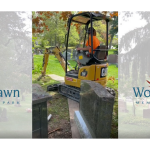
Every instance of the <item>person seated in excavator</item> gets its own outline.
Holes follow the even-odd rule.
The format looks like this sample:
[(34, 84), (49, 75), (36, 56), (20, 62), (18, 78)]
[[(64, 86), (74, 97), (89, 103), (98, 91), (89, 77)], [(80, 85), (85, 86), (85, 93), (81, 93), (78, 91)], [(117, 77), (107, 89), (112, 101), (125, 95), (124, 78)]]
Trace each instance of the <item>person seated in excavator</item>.
[[(88, 39), (86, 43), (86, 47), (84, 48), (78, 47), (80, 48), (75, 49), (78, 51), (82, 50), (83, 51), (89, 51), (89, 53), (85, 56), (90, 57), (91, 51), (91, 27), (89, 27), (87, 31), (88, 35)], [(98, 46), (100, 46), (100, 42), (96, 36), (96, 30), (93, 28), (92, 27), (93, 33), (93, 50), (96, 49), (97, 49)], [(77, 61), (79, 66), (82, 64), (78, 61)], [(93, 53), (94, 55), (95, 51), (93, 51)]]

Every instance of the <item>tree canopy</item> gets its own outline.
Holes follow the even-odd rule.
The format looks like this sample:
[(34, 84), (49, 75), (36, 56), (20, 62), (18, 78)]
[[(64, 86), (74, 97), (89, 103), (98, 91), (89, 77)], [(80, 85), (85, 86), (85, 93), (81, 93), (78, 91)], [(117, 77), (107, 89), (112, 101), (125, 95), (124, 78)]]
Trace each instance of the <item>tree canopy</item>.
[(119, 44), (119, 50), (120, 56), (119, 60), (120, 74), (119, 72), (120, 83), (122, 86), (123, 89), (125, 83), (129, 83), (131, 84), (125, 87), (129, 88), (130, 87), (142, 85), (143, 87), (146, 83), (147, 84), (146, 80), (150, 74), (150, 70), (147, 68), (150, 68), (150, 55), (149, 50), (150, 42), (150, 12), (123, 12), (124, 14), (124, 21), (126, 21), (130, 20), (128, 19), (133, 17), (133, 15), (138, 15), (139, 17), (139, 22), (141, 21), (140, 19), (145, 20), (146, 24), (145, 25), (134, 29), (128, 32), (121, 37)]
[[(22, 17), (25, 12), (0, 12), (0, 53), (1, 57), (0, 62), (1, 78), (0, 85), (2, 86), (6, 85), (9, 87), (12, 85), (16, 86), (18, 83), (18, 87), (20, 83), (18, 82), (22, 74), (22, 78), (26, 76), (25, 74), (29, 74), (31, 68), (30, 67), (29, 63), (32, 60), (29, 55), (31, 50), (31, 37), (29, 37), (29, 31), (25, 28), (26, 26), (24, 22), (24, 18)], [(26, 58), (30, 59), (27, 62)], [(26, 80), (22, 81), (25, 82), (25, 81)], [(15, 71), (14, 69), (15, 66)]]
[[(49, 42), (46, 42), (45, 46), (49, 45), (50, 46), (55, 46), (64, 47), (65, 41), (65, 35), (67, 32), (67, 25), (66, 27), (68, 17), (72, 14), (80, 13), (82, 12), (77, 12), (65, 11), (61, 12), (55, 11), (57, 12), (33, 12), (32, 15), (32, 20), (33, 24), (32, 29), (33, 37), (35, 37), (36, 37), (36, 40), (33, 38), (33, 44), (36, 48), (36, 44), (35, 41), (37, 41), (38, 41), (38, 45), (42, 45), (40, 44), (44, 42), (43, 41), (47, 40)], [(84, 34), (84, 28), (83, 26), (76, 23), (72, 23), (71, 28), (69, 39), (69, 46), (74, 46), (83, 43)], [(97, 32), (98, 37), (102, 44), (106, 42), (106, 26), (104, 22), (100, 22), (99, 24), (95, 22), (94, 25)], [(115, 23), (111, 23), (110, 28), (114, 27), (113, 28), (115, 29), (112, 29), (111, 34), (113, 34), (111, 41), (111, 43), (114, 36), (115, 35), (118, 28), (118, 24), (117, 23), (118, 19), (115, 20), (117, 20)], [(118, 12), (101, 12), (104, 14), (109, 14), (111, 18), (118, 18)], [(100, 12), (96, 12), (94, 13), (98, 13)], [(110, 34), (109, 37), (110, 38), (111, 38)]]
[[(65, 11), (60, 12), (58, 11), (53, 12), (47, 11), (36, 11), (38, 12), (33, 12), (32, 18), (33, 28), (32, 26), (32, 31), (33, 35), (35, 33), (40, 33), (44, 32), (44, 28), (45, 29), (49, 31), (49, 29), (47, 25), (45, 23), (46, 20), (49, 19), (59, 13), (60, 15), (59, 14), (59, 19), (62, 19), (63, 21), (67, 21), (67, 20), (72, 13), (74, 14), (79, 13), (77, 14), (84, 12), (82, 11), (77, 12)], [(118, 12), (113, 12), (103, 11), (100, 13), (104, 14), (105, 15), (109, 14), (110, 18), (116, 17), (118, 16)], [(75, 25), (77, 29), (79, 28), (78, 24), (75, 24)], [(99, 13), (101, 12), (96, 11), (93, 13)], [(65, 25), (66, 27), (66, 24)]]

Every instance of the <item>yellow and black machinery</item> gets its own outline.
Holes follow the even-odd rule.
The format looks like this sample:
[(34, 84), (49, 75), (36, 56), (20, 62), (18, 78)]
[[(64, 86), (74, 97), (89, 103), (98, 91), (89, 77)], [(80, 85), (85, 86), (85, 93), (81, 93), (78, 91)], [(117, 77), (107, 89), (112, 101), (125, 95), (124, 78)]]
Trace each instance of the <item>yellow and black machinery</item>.
[[(110, 20), (109, 18), (102, 14), (97, 14), (89, 12), (85, 12), (83, 13), (78, 14), (74, 15), (71, 15), (68, 19), (68, 24), (67, 22), (68, 27), (68, 31), (66, 35), (65, 41), (66, 47), (66, 53), (65, 58), (62, 54), (59, 48), (57, 47), (56, 47), (52, 50), (46, 49), (44, 54), (43, 61), (43, 65), (42, 76), (44, 76), (46, 71), (47, 63), (48, 65), (49, 54), (54, 54), (60, 63), (65, 72), (64, 83), (65, 84), (60, 84), (52, 86), (48, 86), (47, 90), (55, 89), (53, 88), (58, 88), (59, 93), (71, 99), (79, 102), (80, 96), (80, 85), (82, 80), (90, 80), (96, 82), (100, 84), (104, 87), (106, 86), (107, 76), (107, 69), (108, 65), (107, 61), (108, 51), (108, 23)], [(68, 43), (69, 39), (70, 27), (72, 22), (78, 23), (84, 25), (85, 27), (85, 37), (84, 35), (83, 49), (85, 46), (85, 42), (88, 35), (88, 31), (89, 25), (91, 28), (91, 50), (90, 57), (87, 56), (86, 51), (78, 51), (77, 56), (77, 60), (80, 65), (81, 66), (74, 70), (72, 68), (70, 71), (69, 66), (70, 66), (67, 60), (68, 50)], [(93, 49), (93, 31), (92, 29), (94, 20), (95, 21), (101, 21), (103, 20), (107, 21), (106, 22), (106, 44), (104, 45), (100, 45), (95, 49)]]

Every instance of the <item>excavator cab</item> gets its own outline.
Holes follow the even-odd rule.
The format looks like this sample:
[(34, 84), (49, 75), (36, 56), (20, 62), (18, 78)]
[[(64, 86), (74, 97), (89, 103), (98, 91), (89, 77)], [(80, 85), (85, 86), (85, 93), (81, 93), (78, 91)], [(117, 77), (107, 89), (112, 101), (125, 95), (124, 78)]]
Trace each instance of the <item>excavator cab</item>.
[[(79, 51), (77, 54), (77, 60), (81, 65), (81, 66), (78, 71), (67, 71), (67, 63), (66, 66), (65, 84), (68, 85), (80, 88), (81, 79), (82, 80), (89, 80), (94, 81), (99, 83), (103, 86), (105, 87), (106, 85), (106, 81), (108, 62), (107, 64), (108, 48), (108, 22), (110, 21), (109, 17), (107, 17), (104, 15), (99, 13), (85, 12), (83, 13), (78, 14), (74, 15), (71, 15), (68, 19), (68, 30), (66, 42), (66, 63), (67, 61), (67, 55), (69, 36), (71, 23), (76, 23), (84, 25), (86, 31), (84, 37), (83, 47), (85, 47), (85, 45), (86, 39), (88, 35), (88, 31), (89, 25), (91, 28), (91, 52), (89, 56), (88, 57), (85, 51)], [(93, 49), (93, 29), (92, 31), (94, 21), (101, 21), (104, 20), (106, 21), (106, 41), (105, 45), (100, 45), (95, 49)]]

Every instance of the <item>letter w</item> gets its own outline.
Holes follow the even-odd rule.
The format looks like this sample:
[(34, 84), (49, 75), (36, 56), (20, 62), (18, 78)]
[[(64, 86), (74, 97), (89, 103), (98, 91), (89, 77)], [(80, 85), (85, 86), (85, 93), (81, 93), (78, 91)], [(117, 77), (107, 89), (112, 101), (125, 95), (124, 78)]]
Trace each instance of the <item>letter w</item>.
[(134, 92), (136, 97), (138, 96), (138, 93), (141, 98), (144, 88), (143, 86), (142, 88), (142, 92), (140, 93), (139, 87), (137, 87), (138, 91), (136, 94), (135, 87), (133, 87)]
[(9, 90), (7, 90), (7, 94), (5, 90), (3, 90), (6, 98), (8, 95), (10, 98), (12, 91), (12, 89), (10, 93), (9, 94)]

